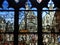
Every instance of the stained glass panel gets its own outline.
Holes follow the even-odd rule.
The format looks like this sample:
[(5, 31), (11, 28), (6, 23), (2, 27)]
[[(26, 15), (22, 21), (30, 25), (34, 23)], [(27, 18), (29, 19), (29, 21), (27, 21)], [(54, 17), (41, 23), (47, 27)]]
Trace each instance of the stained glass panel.
[(19, 34), (18, 37), (19, 37), (18, 39), (19, 43), (18, 41), (19, 44), (17, 45), (38, 45), (38, 35), (36, 34)]
[(13, 45), (14, 37), (14, 35), (12, 34), (0, 34), (0, 44), (3, 45), (11, 45), (9, 44)]
[[(25, 32), (37, 32), (37, 9), (33, 7), (34, 8), (30, 8), (32, 7), (31, 1), (30, 3), (30, 0), (27, 0), (26, 4), (25, 2), (25, 8), (21, 7), (23, 8), (20, 8), (20, 10), (23, 10), (19, 12), (19, 32), (23, 32), (25, 29)], [(23, 11), (24, 9), (25, 11)], [(26, 11), (26, 10), (27, 10), (28, 11)], [(32, 10), (33, 10), (33, 11), (32, 12)]]
[(12, 11), (9, 12), (5, 11), (0, 11), (0, 30), (1, 28), (0, 33), (1, 31), (4, 32), (13, 32), (14, 30), (14, 12)]
[(41, 35), (43, 36), (43, 44), (46, 45), (59, 45), (60, 43), (59, 44), (60, 40), (60, 35), (59, 34), (55, 34), (51, 33), (53, 34), (45, 34)]
[[(14, 8), (8, 8), (9, 6), (9, 4), (7, 0), (4, 0), (2, 4), (2, 8), (0, 8), (0, 45), (14, 45), (14, 37), (13, 33), (11, 32), (14, 32), (14, 12)], [(12, 33), (12, 34), (7, 33), (9, 32)], [(12, 10), (13, 10), (13, 11), (9, 11)]]
[[(55, 17), (56, 10), (55, 12), (54, 10), (58, 9), (54, 7), (54, 4), (52, 0), (50, 0), (48, 3), (48, 8), (46, 8), (46, 7), (41, 10), (43, 10), (42, 13), (42, 28), (43, 26), (42, 32), (58, 32), (54, 30), (57, 30), (55, 29), (56, 27), (56, 18), (55, 20), (56, 16)], [(52, 9), (53, 11), (51, 11)]]

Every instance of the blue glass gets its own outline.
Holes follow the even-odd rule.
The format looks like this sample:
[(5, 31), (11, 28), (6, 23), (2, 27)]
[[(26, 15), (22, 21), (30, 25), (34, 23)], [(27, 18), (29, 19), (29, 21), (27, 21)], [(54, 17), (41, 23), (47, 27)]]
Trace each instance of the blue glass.
[(60, 38), (59, 36), (58, 41), (60, 44)]
[[(25, 2), (25, 7), (26, 8), (22, 7), (18, 10), (37, 10), (37, 8), (33, 7), (32, 6), (32, 5), (30, 1), (31, 0), (27, 0), (26, 4)], [(32, 8), (31, 9), (31, 7), (32, 7)]]
[(3, 10), (8, 10), (8, 8), (9, 4), (8, 4), (7, 0), (4, 0), (3, 5), (2, 3)]
[(36, 11), (33, 11), (34, 15), (37, 16), (37, 10), (38, 9), (34, 7), (30, 10), (36, 10)]
[(55, 6), (53, 1), (51, 0), (49, 1), (47, 6), (48, 6), (48, 8), (46, 7), (42, 8), (42, 10), (54, 10), (58, 9), (53, 7)]
[(32, 10), (37, 10), (37, 8), (33, 7)]
[(27, 0), (26, 5), (28, 5), (31, 9), (32, 5), (31, 3), (30, 0)]
[(22, 7), (18, 10), (24, 10), (26, 9)]
[[(19, 31), (25, 29), (25, 19), (28, 21), (26, 21), (27, 25), (27, 28), (29, 32), (37, 32), (37, 11), (30, 11), (28, 12), (27, 10), (27, 14), (25, 13), (26, 11), (20, 11), (19, 14)], [(29, 29), (32, 28), (31, 30)], [(25, 16), (26, 16), (27, 17), (25, 17)], [(29, 18), (29, 16), (30, 16), (30, 17)], [(33, 20), (33, 21), (32, 22), (32, 20)], [(31, 25), (31, 26), (30, 27), (30, 25)], [(35, 30), (32, 30), (33, 29)]]
[[(46, 7), (42, 8), (42, 10), (56, 10), (58, 8), (54, 8), (54, 4), (52, 0), (49, 1), (47, 6), (48, 6), (48, 8)], [(43, 11), (42, 13), (42, 17), (43, 17), (48, 13), (50, 12), (48, 11)]]
[[(34, 7), (33, 8), (31, 3), (30, 0), (27, 0), (27, 2), (25, 3), (25, 8), (24, 7), (22, 7), (19, 10), (22, 10), (19, 12), (19, 32), (20, 30), (24, 30), (26, 26), (25, 24), (27, 24), (27, 29), (29, 32), (37, 32), (37, 8)], [(31, 11), (25, 11), (25, 10), (31, 10)], [(32, 25), (30, 26), (30, 25)], [(33, 10), (33, 11), (32, 11)], [(27, 21), (26, 20), (27, 20)], [(26, 23), (25, 23), (26, 22)]]
[[(4, 0), (2, 4), (2, 8), (0, 8), (0, 10), (6, 10), (6, 11), (0, 11), (0, 17), (1, 17), (0, 20), (1, 20), (2, 17), (4, 20), (2, 20), (0, 25), (2, 24), (2, 28), (4, 31), (3, 32), (13, 32), (14, 31), (14, 11), (7, 11), (7, 10), (14, 10), (14, 8), (11, 7), (11, 8), (8, 8), (9, 7), (9, 4), (8, 3), (7, 0)], [(2, 23), (3, 23), (3, 24)]]
[(0, 10), (14, 10), (14, 8), (10, 7), (12, 8), (8, 8), (9, 6), (8, 2), (6, 1), (8, 0), (4, 0), (2, 4), (2, 8), (0, 8)]
[[(6, 23), (8, 23), (8, 26), (10, 26), (10, 25), (13, 26), (13, 28), (11, 27), (10, 29), (13, 29), (9, 31), (9, 29), (7, 30), (7, 32), (13, 32), (14, 29), (14, 12), (12, 11), (7, 12), (7, 11), (0, 11), (0, 17), (1, 17), (0, 20), (2, 20), (3, 22), (2, 21), (0, 25), (2, 24), (3, 25), (4, 24), (4, 26), (6, 27), (7, 24)], [(2, 17), (4, 20), (1, 19)], [(4, 20), (5, 20), (5, 23), (4, 23)], [(2, 24), (3, 23), (3, 24)], [(11, 24), (12, 24), (12, 25)], [(4, 28), (3, 28), (4, 29)], [(6, 29), (5, 30), (6, 30)]]
[(54, 6), (54, 4), (52, 0), (50, 0), (48, 3), (48, 7), (52, 6), (53, 8)]
[(48, 30), (51, 28), (47, 29), (48, 28), (47, 25), (48, 25), (52, 28), (53, 28), (52, 25), (54, 24), (52, 24), (55, 12), (56, 11), (48, 11), (51, 10), (55, 10), (57, 9), (53, 7), (55, 6), (52, 0), (49, 0), (47, 7), (42, 8), (42, 10), (46, 10), (47, 11), (42, 11), (42, 27), (43, 27), (42, 31), (45, 32), (51, 32), (51, 30)]

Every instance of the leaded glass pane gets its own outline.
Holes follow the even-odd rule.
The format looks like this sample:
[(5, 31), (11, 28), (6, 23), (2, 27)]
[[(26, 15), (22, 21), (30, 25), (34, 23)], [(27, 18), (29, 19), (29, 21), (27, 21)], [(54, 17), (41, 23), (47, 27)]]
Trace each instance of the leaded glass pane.
[(43, 44), (46, 45), (59, 45), (60, 41), (60, 35), (59, 34), (55, 34), (51, 33), (53, 34), (45, 34), (41, 35), (43, 36)]
[[(43, 27), (42, 32), (57, 32), (55, 31), (56, 29), (55, 30), (56, 26), (55, 28), (56, 25), (56, 18), (55, 20), (56, 16), (55, 15), (56, 11), (51, 11), (49, 10), (54, 10), (58, 9), (54, 7), (54, 4), (52, 0), (50, 0), (48, 3), (48, 8), (45, 7), (41, 10), (43, 10), (42, 13), (42, 29)], [(53, 24), (53, 22), (54, 22), (54, 23)], [(55, 23), (55, 26), (54, 25)]]
[[(21, 13), (20, 11), (20, 16), (18, 17), (20, 17), (19, 19), (20, 23), (19, 21), (20, 26), (19, 24), (19, 30), (24, 30), (25, 28), (30, 32), (37, 32), (37, 12), (35, 11), (31, 11), (25, 12), (27, 11), (22, 11)], [(27, 14), (26, 15), (26, 13), (27, 13)]]
[(18, 37), (18, 42), (19, 40), (18, 45), (38, 45), (38, 35), (36, 34), (19, 34)]
[(4, 32), (13, 32), (14, 30), (14, 12), (12, 11), (9, 12), (5, 11), (0, 11), (0, 18), (1, 16), (0, 21), (0, 30), (1, 28), (0, 33), (1, 31)]
[[(30, 0), (27, 0), (27, 2), (25, 3), (25, 8), (20, 8), (20, 10), (22, 10), (22, 11), (19, 12), (19, 32), (24, 32), (24, 30), (28, 32), (37, 32), (37, 9), (35, 7), (31, 8), (32, 7), (32, 4), (31, 4)], [(23, 10), (25, 10), (23, 11)], [(28, 11), (28, 10), (30, 10)], [(27, 10), (27, 11), (26, 11)], [(33, 11), (32, 11), (33, 10)]]
[[(7, 8), (9, 7), (9, 4), (7, 0), (4, 0), (2, 4), (2, 8), (0, 8), (0, 45), (14, 45), (14, 37), (13, 33), (11, 32), (14, 32), (14, 10), (11, 6), (11, 8)], [(9, 32), (12, 33), (12, 34), (7, 33)], [(11, 10), (12, 10), (12, 11), (11, 12)]]
[(0, 45), (11, 45), (9, 44), (13, 45), (14, 37), (14, 35), (12, 34), (0, 34)]

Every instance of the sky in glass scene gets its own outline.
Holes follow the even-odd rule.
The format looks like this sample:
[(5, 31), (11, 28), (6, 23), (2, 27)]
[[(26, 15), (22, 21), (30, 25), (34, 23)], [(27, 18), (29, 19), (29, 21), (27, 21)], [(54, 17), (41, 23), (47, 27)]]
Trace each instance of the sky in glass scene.
[[(6, 20), (6, 22), (10, 21), (12, 24), (14, 21), (14, 12), (13, 11), (7, 12), (9, 11), (0, 11), (0, 16)], [(2, 7), (4, 8), (0, 8), (0, 10), (15, 10), (12, 8), (8, 8), (9, 6), (8, 2), (6, 1), (8, 0), (4, 0), (2, 4)]]
[[(31, 8), (32, 6), (31, 2), (29, 1), (31, 0), (27, 0), (25, 7), (25, 8), (23, 7), (22, 7), (18, 10), (27, 10), (25, 9), (32, 10), (36, 10), (36, 11), (33, 11), (34, 15), (37, 16), (37, 7), (36, 9), (35, 7)], [(25, 15), (24, 11), (20, 11), (22, 12), (19, 12), (19, 22), (20, 22), (24, 19), (24, 15)], [(28, 9), (27, 7), (26, 9), (26, 5), (28, 5)]]
[[(51, 0), (50, 0), (47, 5), (49, 7), (47, 8), (45, 7), (41, 10), (51, 10), (48, 8), (52, 7), (52, 10), (56, 10), (58, 8), (55, 7), (54, 9), (54, 5), (55, 6), (53, 1)], [(46, 14), (50, 11), (42, 11), (42, 19)]]

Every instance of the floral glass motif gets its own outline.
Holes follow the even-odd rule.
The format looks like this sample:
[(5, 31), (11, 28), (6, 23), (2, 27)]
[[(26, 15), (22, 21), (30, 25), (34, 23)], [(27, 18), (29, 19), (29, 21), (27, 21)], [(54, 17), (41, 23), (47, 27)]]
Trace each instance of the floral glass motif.
[[(31, 8), (32, 6), (31, 2), (29, 1), (31, 0), (27, 0), (26, 4), (25, 2), (25, 7), (26, 8), (22, 7), (18, 10), (23, 10), (19, 12), (19, 32), (24, 32), (25, 29), (25, 32), (37, 32), (37, 9), (35, 7)], [(25, 10), (25, 11), (24, 12), (24, 10)], [(29, 11), (28, 12), (28, 10), (29, 10)], [(33, 10), (33, 11), (32, 12), (32, 10)], [(34, 12), (34, 10), (35, 10), (35, 11)]]

